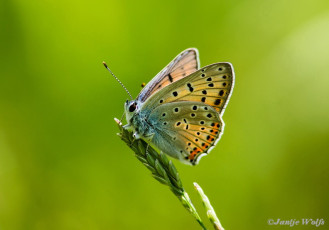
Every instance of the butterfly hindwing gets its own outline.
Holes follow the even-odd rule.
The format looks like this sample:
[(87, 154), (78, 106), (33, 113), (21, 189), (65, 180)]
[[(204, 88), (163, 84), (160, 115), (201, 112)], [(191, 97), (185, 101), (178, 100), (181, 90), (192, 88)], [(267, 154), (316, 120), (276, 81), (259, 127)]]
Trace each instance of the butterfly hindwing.
[(163, 151), (167, 154), (179, 159), (183, 162), (190, 164), (197, 164), (199, 159), (210, 151), (220, 138), (223, 130), (223, 123), (217, 111), (212, 107), (201, 102), (173, 102), (164, 104), (154, 109), (150, 115), (149, 120), (157, 130), (151, 142), (154, 147)]
[(158, 91), (171, 84), (185, 77), (194, 72), (199, 68), (198, 52), (195, 48), (191, 48), (186, 50), (181, 53), (161, 71), (145, 86), (139, 95), (138, 98), (139, 101), (143, 102), (149, 97)]

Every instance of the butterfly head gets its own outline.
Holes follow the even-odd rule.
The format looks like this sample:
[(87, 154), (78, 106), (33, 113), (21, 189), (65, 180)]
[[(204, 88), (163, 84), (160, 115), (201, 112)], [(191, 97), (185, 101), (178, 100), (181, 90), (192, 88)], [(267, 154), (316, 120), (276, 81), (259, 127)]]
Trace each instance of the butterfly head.
[(138, 110), (139, 106), (136, 100), (130, 100), (132, 101), (127, 100), (125, 103), (124, 107), (127, 121), (129, 121)]

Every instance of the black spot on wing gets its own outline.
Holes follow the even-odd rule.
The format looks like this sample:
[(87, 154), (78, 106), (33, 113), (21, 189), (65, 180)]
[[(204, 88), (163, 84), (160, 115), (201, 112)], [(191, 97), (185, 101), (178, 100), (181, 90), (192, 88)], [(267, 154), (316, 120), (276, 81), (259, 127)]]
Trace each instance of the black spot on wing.
[(220, 99), (216, 99), (214, 103), (215, 105), (219, 105), (221, 102), (221, 100)]
[(166, 76), (168, 76), (170, 82), (173, 82), (173, 79), (170, 73)]
[(190, 83), (187, 83), (187, 85), (189, 89), (190, 92), (193, 92), (194, 90), (194, 89)]

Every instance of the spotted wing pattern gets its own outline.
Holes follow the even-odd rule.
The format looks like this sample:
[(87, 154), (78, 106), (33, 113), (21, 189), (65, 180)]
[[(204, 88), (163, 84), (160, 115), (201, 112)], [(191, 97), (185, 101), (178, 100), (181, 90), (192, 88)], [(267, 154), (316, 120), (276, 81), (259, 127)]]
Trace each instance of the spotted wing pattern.
[(155, 122), (154, 126), (157, 130), (151, 144), (160, 150), (186, 163), (197, 164), (202, 155), (208, 153), (216, 145), (222, 134), (224, 129), (224, 123), (221, 118), (231, 95), (234, 83), (234, 75), (233, 68), (230, 63), (217, 63), (205, 67), (171, 84), (160, 90), (146, 101), (142, 109), (152, 111), (148, 121)]
[(207, 154), (219, 140), (223, 129), (223, 123), (217, 111), (212, 107), (201, 102), (171, 102), (157, 107), (150, 115), (149, 120), (156, 129), (156, 133), (151, 142), (154, 147), (161, 150), (167, 154), (182, 161), (182, 162), (195, 165), (203, 155)]
[(181, 53), (161, 71), (146, 85), (139, 95), (137, 99), (143, 102), (150, 96), (161, 89), (183, 78), (196, 71), (199, 67), (198, 53), (197, 49), (191, 48), (186, 50)]
[(217, 63), (205, 67), (180, 80), (173, 83), (160, 91), (156, 94), (149, 98), (145, 105), (148, 108), (154, 108), (162, 104), (181, 101), (190, 101), (201, 102), (211, 106), (220, 114), (222, 115), (232, 93), (234, 82), (234, 74), (232, 65), (229, 63)]

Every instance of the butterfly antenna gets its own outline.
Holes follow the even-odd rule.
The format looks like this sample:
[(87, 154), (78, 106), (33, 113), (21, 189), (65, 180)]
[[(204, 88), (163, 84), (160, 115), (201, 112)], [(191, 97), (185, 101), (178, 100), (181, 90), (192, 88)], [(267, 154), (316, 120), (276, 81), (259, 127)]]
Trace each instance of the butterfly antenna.
[(117, 78), (109, 68), (105, 62), (103, 62), (103, 64), (105, 67), (111, 74), (121, 85), (125, 90), (130, 97), (132, 101), (133, 99), (130, 93), (120, 80)]

